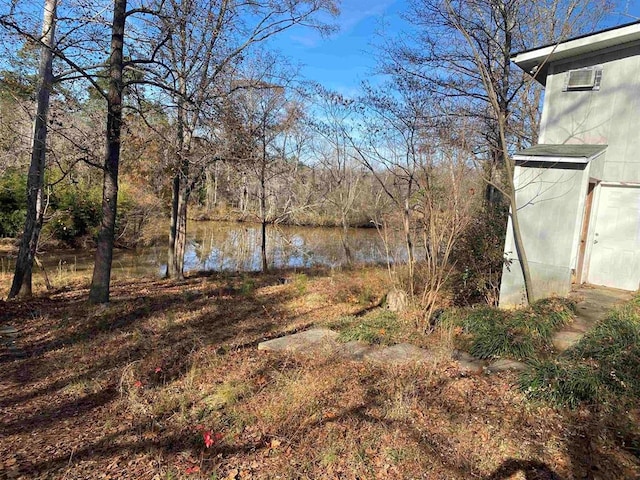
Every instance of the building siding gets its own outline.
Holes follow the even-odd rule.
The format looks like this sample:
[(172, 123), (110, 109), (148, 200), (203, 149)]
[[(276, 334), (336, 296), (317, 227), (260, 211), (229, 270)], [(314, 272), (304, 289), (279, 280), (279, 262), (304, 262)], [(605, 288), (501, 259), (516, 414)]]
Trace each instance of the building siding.
[[(614, 182), (640, 182), (640, 137), (637, 133), (640, 116), (640, 43), (633, 43), (624, 48), (612, 49), (596, 55), (575, 58), (570, 61), (552, 63), (549, 67), (541, 126), (540, 143), (575, 143), (604, 144), (608, 145), (606, 154), (594, 161), (590, 167), (590, 176), (599, 180)], [(567, 71), (601, 64), (603, 68), (600, 90), (592, 91), (563, 91)]]

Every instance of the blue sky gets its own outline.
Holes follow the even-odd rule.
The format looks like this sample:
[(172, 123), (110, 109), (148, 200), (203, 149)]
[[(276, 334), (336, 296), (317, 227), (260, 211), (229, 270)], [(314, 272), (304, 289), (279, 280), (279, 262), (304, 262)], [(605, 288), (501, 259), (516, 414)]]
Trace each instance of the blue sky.
[[(344, 0), (341, 4), (341, 13), (336, 22), (340, 29), (328, 37), (322, 37), (318, 33), (302, 27), (289, 30), (273, 41), (272, 45), (291, 59), (293, 63), (301, 65), (301, 76), (306, 79), (317, 81), (327, 88), (349, 96), (357, 94), (361, 81), (372, 78), (376, 64), (374, 43), (379, 41), (377, 34), (384, 24), (386, 32), (392, 35), (397, 34), (401, 29), (403, 23), (399, 14), (407, 8), (406, 0)], [(617, 0), (615, 11), (605, 19), (603, 27), (618, 25), (640, 19), (640, 0)]]
[(319, 33), (303, 28), (293, 28), (273, 42), (273, 45), (293, 60), (293, 64), (301, 64), (301, 75), (306, 79), (314, 80), (335, 91), (346, 95), (355, 94), (361, 81), (370, 78), (375, 68), (375, 49), (372, 44), (377, 41), (376, 34), (384, 24), (397, 31), (400, 21), (399, 12), (405, 8), (404, 0), (344, 0), (341, 5), (341, 13), (336, 23), (339, 27), (339, 31), (323, 38)]

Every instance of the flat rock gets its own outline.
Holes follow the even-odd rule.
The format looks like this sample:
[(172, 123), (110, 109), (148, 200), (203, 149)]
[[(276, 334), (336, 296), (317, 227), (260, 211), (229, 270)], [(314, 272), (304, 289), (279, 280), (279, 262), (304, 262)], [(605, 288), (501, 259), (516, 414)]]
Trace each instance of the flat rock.
[(354, 340), (343, 344), (339, 344), (336, 348), (336, 354), (344, 359), (349, 360), (363, 360), (365, 356), (371, 353), (374, 348), (364, 342), (356, 341)]
[(468, 353), (464, 351), (458, 350), (453, 350), (452, 355), (452, 359), (460, 361), (465, 361), (469, 362), (480, 361), (478, 358), (474, 357)]
[(584, 336), (584, 332), (576, 331), (563, 330), (555, 334), (552, 340), (553, 345), (558, 351), (562, 352), (570, 348), (580, 341), (580, 339)]
[(459, 369), (462, 374), (469, 375), (477, 375), (483, 372), (487, 362), (476, 358), (464, 351), (454, 350), (452, 358), (457, 361)]
[(377, 350), (372, 350), (364, 355), (364, 358), (370, 361), (391, 364), (403, 364), (413, 362), (423, 362), (428, 360), (432, 357), (429, 351), (407, 343), (403, 343)]
[(457, 361), (460, 372), (465, 375), (477, 375), (481, 374), (484, 370), (486, 363), (481, 360), (470, 361), (462, 360)]
[(498, 359), (490, 364), (487, 368), (488, 371), (492, 373), (494, 372), (509, 371), (523, 371), (529, 368), (524, 363), (513, 360), (507, 359)]
[(258, 350), (271, 351), (281, 351), (306, 353), (304, 352), (332, 351), (337, 348), (337, 341), (338, 333), (328, 329), (320, 328), (317, 328), (263, 342), (258, 345)]

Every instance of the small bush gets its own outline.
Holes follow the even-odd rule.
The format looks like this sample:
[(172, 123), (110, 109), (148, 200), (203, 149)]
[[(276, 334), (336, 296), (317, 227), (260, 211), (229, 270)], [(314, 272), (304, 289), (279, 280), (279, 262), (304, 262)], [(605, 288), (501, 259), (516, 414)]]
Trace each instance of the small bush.
[(533, 369), (521, 377), (521, 387), (532, 398), (548, 401), (554, 404), (575, 407), (583, 403), (600, 405), (606, 408), (637, 403), (640, 396), (640, 326), (640, 295), (633, 300), (613, 311), (591, 331), (586, 334), (578, 344), (566, 352), (564, 357), (554, 362), (547, 362), (535, 364)]
[(240, 293), (245, 296), (250, 296), (254, 294), (256, 287), (256, 283), (254, 279), (245, 277), (245, 279), (244, 277), (240, 286)]
[(500, 282), (504, 261), (504, 240), (508, 210), (503, 206), (497, 206), (479, 212), (471, 221), (456, 243), (453, 256), (456, 260), (456, 268), (449, 281), (454, 297), (455, 304), (461, 306), (483, 303), (492, 306), (497, 306), (499, 296)]
[(572, 320), (575, 312), (575, 305), (567, 300), (554, 298), (538, 301), (527, 308), (513, 311), (500, 310), (492, 307), (485, 307), (453, 311), (445, 315), (444, 321), (451, 323), (460, 330), (455, 339), (456, 346), (476, 357), (483, 359), (505, 357), (521, 360), (532, 360), (542, 353), (551, 349), (551, 337), (555, 331)]

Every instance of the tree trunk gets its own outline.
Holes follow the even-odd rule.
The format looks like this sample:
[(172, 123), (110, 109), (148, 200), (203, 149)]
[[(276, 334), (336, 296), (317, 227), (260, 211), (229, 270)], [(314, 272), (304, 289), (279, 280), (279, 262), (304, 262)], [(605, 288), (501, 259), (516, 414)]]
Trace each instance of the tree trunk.
[(414, 286), (415, 281), (414, 274), (415, 259), (414, 256), (413, 245), (410, 228), (410, 215), (409, 198), (405, 199), (405, 204), (403, 214), (403, 226), (408, 258), (407, 257), (409, 272), (408, 271), (409, 279), (409, 293), (412, 298), (414, 294)]
[(176, 260), (176, 241), (178, 233), (178, 228), (180, 189), (180, 174), (176, 173), (173, 178), (172, 185), (171, 217), (170, 222), (170, 230), (168, 251), (167, 264), (166, 278), (176, 278), (179, 269)]
[(500, 191), (499, 186), (504, 184), (501, 178), (500, 171), (504, 163), (504, 157), (501, 148), (498, 150), (493, 150), (492, 146), (492, 151), (485, 167), (485, 175), (486, 179), (485, 192), (485, 206), (487, 210), (498, 211), (497, 207), (501, 205), (503, 201), (503, 197)]
[(102, 207), (102, 219), (97, 241), (97, 248), (95, 256), (95, 262), (89, 298), (91, 303), (105, 303), (109, 301), (109, 293), (115, 229), (117, 210), (118, 175), (122, 118), (123, 74), (123, 51), (127, 0), (114, 0), (114, 14), (112, 27), (111, 54), (109, 61), (110, 78), (107, 102), (107, 143), (105, 156)]
[(267, 223), (264, 219), (261, 225), (261, 251), (262, 269), (263, 273), (268, 271), (268, 264), (266, 250), (266, 237)]
[(172, 208), (167, 270), (166, 278), (184, 279), (184, 257), (186, 249), (187, 238), (186, 234), (187, 224), (188, 203), (191, 191), (190, 185), (187, 185), (188, 165), (182, 164), (181, 173), (176, 174), (173, 180), (172, 197)]
[(529, 264), (524, 246), (519, 223), (518, 207), (516, 199), (516, 191), (514, 179), (515, 169), (511, 159), (507, 157), (505, 164), (507, 172), (507, 178), (510, 191), (509, 199), (510, 203), (510, 212), (512, 223), (512, 230), (516, 251), (523, 276), (527, 302), (529, 304), (535, 300), (535, 294), (532, 281)]
[(345, 253), (345, 257), (348, 267), (351, 267), (353, 264), (352, 254), (348, 239), (348, 235), (349, 223), (348, 225), (346, 214), (343, 213), (342, 218), (342, 230), (341, 239), (343, 247)]
[(182, 97), (178, 98), (177, 104), (176, 135), (176, 157), (179, 164), (179, 170), (173, 179), (172, 198), (172, 212), (168, 258), (167, 278), (184, 279), (184, 256), (186, 249), (187, 208), (191, 190), (189, 183), (190, 166), (189, 161), (191, 138), (186, 122), (187, 118), (185, 110), (184, 99), (186, 95), (186, 84), (184, 79), (179, 79), (179, 86)]
[(206, 179), (205, 181), (206, 185), (206, 207), (208, 211), (214, 210), (217, 205), (218, 177), (218, 162), (214, 162), (213, 169), (208, 167), (205, 173)]
[(190, 192), (189, 188), (185, 185), (182, 185), (181, 192), (178, 201), (178, 210), (177, 225), (175, 247), (175, 278), (180, 279), (184, 279), (184, 260), (186, 249), (187, 237), (186, 233), (187, 229), (187, 209)]
[(261, 247), (262, 269), (263, 272), (267, 272), (268, 268), (266, 249), (266, 231), (267, 227), (266, 210), (266, 148), (263, 144), (263, 156), (261, 168), (260, 189), (260, 206), (261, 228)]
[(13, 298), (17, 296), (27, 297), (32, 295), (32, 270), (40, 233), (43, 224), (44, 208), (43, 198), (46, 152), (47, 124), (50, 94), (53, 80), (52, 67), (53, 56), (51, 49), (54, 42), (56, 18), (57, 0), (45, 0), (42, 33), (42, 41), (37, 102), (37, 111), (34, 123), (34, 129), (31, 158), (27, 182), (27, 212), (12, 284), (8, 298)]
[(511, 211), (512, 229), (514, 237), (514, 241), (519, 262), (523, 275), (526, 295), (528, 304), (532, 303), (536, 299), (533, 287), (528, 259), (527, 259), (520, 228), (514, 192), (513, 196), (514, 198), (511, 203)]

